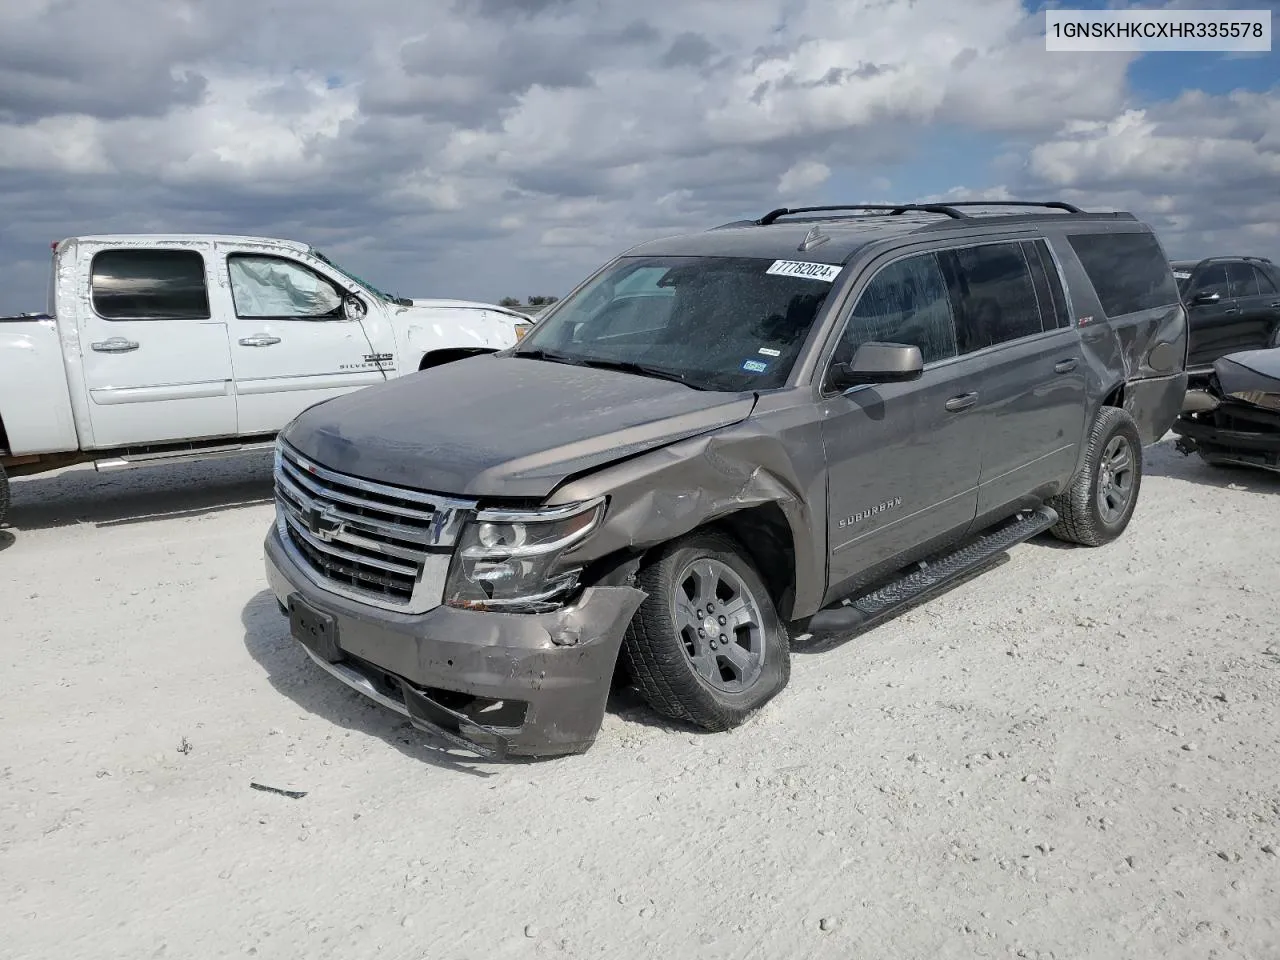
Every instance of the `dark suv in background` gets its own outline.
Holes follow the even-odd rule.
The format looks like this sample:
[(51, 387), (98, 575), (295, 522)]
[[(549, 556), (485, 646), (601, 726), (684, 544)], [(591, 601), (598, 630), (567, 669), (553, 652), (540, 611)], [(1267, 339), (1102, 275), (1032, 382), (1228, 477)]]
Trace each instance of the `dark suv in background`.
[[(792, 635), (839, 639), (982, 567), (1007, 548), (1046, 530), (1071, 543), (1101, 546), (1124, 532), (1139, 498), (1144, 446), (1167, 432), (1186, 394), (1186, 314), (1165, 252), (1149, 227), (1125, 213), (1088, 213), (1064, 203), (804, 207), (641, 245), (608, 262), (544, 316), (512, 350), (459, 361), (313, 406), (281, 432), (276, 469), (277, 520), (266, 539), (266, 576), (301, 645), (330, 674), (448, 741), (491, 756), (560, 754), (584, 750), (595, 740), (617, 665), (657, 712), (716, 731), (738, 725), (788, 684)], [(970, 214), (970, 207), (1015, 207), (1013, 214)]]
[(1188, 369), (1195, 373), (1207, 372), (1216, 359), (1235, 352), (1280, 346), (1280, 270), (1270, 259), (1248, 256), (1224, 257), (1174, 261), (1172, 265), (1181, 295), (1188, 308), (1190, 339), (1187, 362)]

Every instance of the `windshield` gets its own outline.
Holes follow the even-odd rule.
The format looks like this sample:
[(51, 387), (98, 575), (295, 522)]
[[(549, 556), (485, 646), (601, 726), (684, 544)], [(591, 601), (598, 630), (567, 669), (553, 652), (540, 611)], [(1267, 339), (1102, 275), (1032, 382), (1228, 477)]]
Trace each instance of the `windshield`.
[(312, 247), (308, 251), (315, 257), (350, 279), (361, 285), (385, 301), (407, 306), (412, 304), (410, 300), (387, 294), (366, 280), (339, 266), (320, 251)]
[(1174, 265), (1173, 270), (1173, 274), (1176, 280), (1180, 297), (1185, 298), (1187, 290), (1191, 277), (1191, 270)]
[(711, 257), (630, 257), (621, 259), (538, 321), (513, 353), (517, 356), (539, 355), (548, 360), (629, 367), (632, 373), (676, 379), (698, 389), (737, 391), (780, 387), (785, 381), (832, 286), (838, 268), (807, 270), (829, 278), (769, 272), (789, 269), (768, 259)]

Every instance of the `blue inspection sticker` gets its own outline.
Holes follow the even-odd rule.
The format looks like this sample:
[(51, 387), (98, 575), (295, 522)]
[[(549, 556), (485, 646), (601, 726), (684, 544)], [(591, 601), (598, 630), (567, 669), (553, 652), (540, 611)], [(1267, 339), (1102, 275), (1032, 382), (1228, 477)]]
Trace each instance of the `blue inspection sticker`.
[(763, 361), (753, 359), (749, 359), (743, 362), (741, 369), (748, 372), (757, 373), (762, 373), (767, 371), (769, 364)]

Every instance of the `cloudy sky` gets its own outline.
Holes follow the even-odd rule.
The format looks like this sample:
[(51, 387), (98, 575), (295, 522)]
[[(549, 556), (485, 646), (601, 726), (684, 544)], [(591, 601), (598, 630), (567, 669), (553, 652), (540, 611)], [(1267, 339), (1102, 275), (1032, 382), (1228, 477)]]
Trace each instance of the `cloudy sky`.
[[(1008, 0), (310, 0), (8, 0), (0, 4), (0, 313), (44, 309), (50, 241), (77, 234), (151, 231), (255, 233), (309, 241), (358, 274), (399, 295), (488, 298), (564, 292), (594, 266), (637, 241), (762, 213), (781, 203), (903, 201), (944, 196), (1063, 198), (1096, 209), (1129, 209), (1153, 223), (1174, 257), (1230, 251), (1280, 255), (1280, 55), (1045, 53), (1042, 2)], [(1202, 0), (1170, 6), (1280, 8), (1277, 2), (1218, 3)]]

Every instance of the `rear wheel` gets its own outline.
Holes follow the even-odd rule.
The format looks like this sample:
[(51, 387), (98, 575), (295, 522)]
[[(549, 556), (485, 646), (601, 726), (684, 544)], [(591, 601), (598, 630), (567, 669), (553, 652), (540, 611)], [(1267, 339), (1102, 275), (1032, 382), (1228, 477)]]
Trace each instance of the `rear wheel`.
[(689, 721), (708, 730), (721, 731), (737, 726), (786, 687), (790, 674), (789, 638), (764, 583), (738, 543), (724, 534), (707, 532), (694, 534), (669, 544), (637, 574), (637, 585), (648, 594), (627, 630), (622, 650), (624, 666), (644, 698), (656, 711), (671, 718)]
[(1088, 546), (1100, 546), (1113, 540), (1125, 530), (1136, 506), (1142, 479), (1143, 452), (1140, 436), (1131, 415), (1119, 408), (1102, 407), (1091, 430), (1083, 468), (1064, 492), (1048, 503), (1061, 517), (1050, 532), (1061, 540)]

